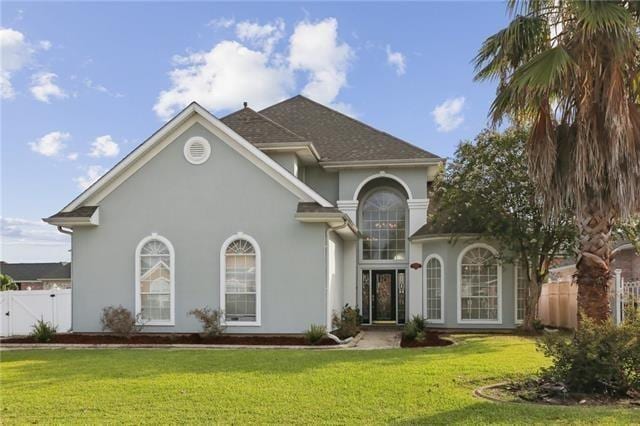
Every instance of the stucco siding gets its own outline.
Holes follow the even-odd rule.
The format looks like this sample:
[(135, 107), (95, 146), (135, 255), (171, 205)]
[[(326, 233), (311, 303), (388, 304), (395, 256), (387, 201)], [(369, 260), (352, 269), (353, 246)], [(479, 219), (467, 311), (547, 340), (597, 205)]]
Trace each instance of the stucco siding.
[(343, 266), (343, 242), (340, 237), (333, 232), (329, 232), (328, 249), (329, 258), (328, 261), (328, 303), (327, 320), (326, 325), (328, 330), (331, 330), (331, 321), (334, 313), (339, 313), (343, 305)]
[(356, 191), (361, 184), (363, 182), (369, 178), (376, 175), (382, 171), (389, 175), (393, 175), (405, 183), (409, 189), (414, 199), (427, 199), (427, 189), (428, 167), (410, 168), (390, 168), (382, 168), (342, 170), (339, 173), (340, 178), (339, 183), (339, 200), (352, 200)]
[(307, 166), (304, 170), (304, 182), (330, 202), (334, 204), (338, 200), (338, 196), (339, 176), (337, 172), (328, 172), (317, 166)]
[[(516, 327), (515, 316), (514, 270), (512, 264), (502, 262), (501, 269), (502, 284), (501, 289), (501, 323), (475, 324), (458, 321), (458, 306), (459, 302), (458, 287), (458, 259), (462, 251), (469, 245), (479, 243), (496, 246), (487, 241), (480, 241), (473, 239), (460, 238), (453, 244), (447, 239), (440, 239), (422, 243), (422, 262), (432, 254), (437, 254), (442, 258), (444, 279), (444, 323), (431, 325), (433, 327), (475, 329), (512, 329)], [(424, 265), (421, 270), (422, 276), (422, 285), (425, 286)], [(425, 300), (420, 300), (424, 315), (425, 313)], [(420, 296), (424, 297), (424, 286)]]
[[(186, 313), (191, 309), (206, 306), (219, 308), (220, 290), (220, 250), (223, 242), (230, 236), (241, 231), (258, 241), (262, 255), (261, 289), (262, 325), (258, 327), (229, 327), (228, 332), (299, 333), (312, 323), (323, 324), (326, 317), (324, 247), (326, 226), (322, 224), (303, 224), (293, 219), (299, 199), (197, 123), (180, 136), (100, 203), (100, 225), (95, 228), (75, 228), (73, 238), (73, 330), (87, 332), (100, 331), (99, 317), (103, 306), (121, 305), (133, 311), (135, 295), (135, 248), (144, 237), (156, 233), (168, 239), (175, 249), (175, 327), (148, 326), (145, 331), (164, 332), (191, 332), (199, 330), (200, 324)], [(183, 145), (191, 136), (203, 136), (211, 142), (212, 154), (208, 161), (198, 167), (188, 163), (183, 156)]]

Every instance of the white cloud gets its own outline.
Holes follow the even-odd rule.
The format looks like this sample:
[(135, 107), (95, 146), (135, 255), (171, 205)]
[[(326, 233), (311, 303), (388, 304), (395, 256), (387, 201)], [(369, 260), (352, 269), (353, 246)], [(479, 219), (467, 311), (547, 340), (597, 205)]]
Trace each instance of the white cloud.
[(448, 132), (454, 130), (464, 122), (464, 115), (461, 113), (465, 103), (465, 97), (456, 97), (458, 98), (447, 99), (441, 104), (435, 107), (435, 109), (431, 113), (437, 126), (437, 130), (441, 132)]
[(41, 221), (18, 218), (0, 217), (0, 233), (1, 249), (0, 258), (5, 261), (16, 262), (69, 261), (69, 237), (57, 231), (56, 228)]
[(347, 83), (347, 71), (354, 56), (353, 51), (347, 43), (338, 41), (338, 21), (334, 18), (328, 18), (321, 21), (313, 23), (307, 21), (297, 24), (290, 39), (290, 47), (289, 62), (292, 69), (309, 73), (309, 80), (302, 90), (303, 94), (325, 104), (332, 104), (341, 90)]
[(266, 53), (248, 48), (236, 41), (222, 41), (207, 52), (196, 52), (184, 57), (184, 62), (169, 73), (172, 87), (161, 92), (153, 108), (157, 115), (164, 119), (168, 119), (194, 100), (210, 110), (227, 110), (241, 107), (243, 101), (248, 101), (253, 108), (261, 108), (286, 98), (293, 85), (293, 77), (287, 69), (271, 64)]
[(395, 70), (398, 76), (404, 75), (406, 71), (406, 59), (405, 55), (400, 52), (396, 52), (392, 51), (390, 45), (387, 45), (386, 48), (387, 60), (388, 64), (392, 66)]
[(220, 18), (216, 18), (211, 20), (207, 25), (211, 27), (218, 28), (222, 28), (226, 29), (232, 27), (235, 23), (235, 19), (231, 18), (228, 18), (222, 17)]
[(84, 81), (84, 85), (88, 88), (108, 95), (113, 97), (118, 98), (124, 97), (124, 95), (118, 92), (113, 92), (104, 86), (105, 85), (98, 84), (94, 82), (90, 79), (85, 77)]
[(67, 159), (71, 161), (74, 161), (78, 159), (79, 154), (76, 152), (72, 152), (67, 155)]
[(118, 155), (120, 150), (118, 144), (112, 139), (111, 135), (105, 135), (97, 137), (91, 145), (92, 149), (89, 154), (89, 156), (96, 157), (112, 157)]
[(18, 31), (8, 28), (0, 28), (0, 95), (2, 99), (10, 99), (14, 97), (15, 93), (11, 81), (12, 74), (22, 69), (32, 58), (33, 50), (26, 40), (24, 34)]
[(65, 132), (55, 131), (47, 134), (38, 139), (36, 142), (28, 143), (33, 151), (48, 157), (58, 156), (65, 147), (64, 142), (71, 138), (71, 134)]
[(284, 36), (285, 25), (284, 21), (280, 18), (272, 23), (268, 23), (264, 25), (254, 22), (244, 21), (237, 23), (235, 30), (238, 39), (249, 44), (251, 46), (270, 54), (279, 40)]
[(170, 70), (171, 87), (161, 92), (153, 108), (157, 115), (166, 120), (194, 100), (214, 112), (240, 108), (243, 101), (247, 101), (252, 108), (259, 109), (289, 97), (296, 86), (296, 73), (303, 73), (307, 78), (301, 93), (320, 102), (345, 111), (351, 111), (349, 104), (335, 102), (340, 90), (346, 86), (348, 68), (354, 56), (351, 46), (338, 40), (338, 21), (332, 17), (318, 22), (305, 21), (296, 25), (289, 41), (288, 49), (276, 49), (278, 42), (284, 36), (285, 24), (281, 18), (264, 25), (254, 22), (212, 21), (211, 26), (235, 26), (235, 35), (238, 40), (226, 40), (217, 44), (209, 51), (189, 52), (186, 56), (176, 55), (171, 59), (174, 69)]
[(49, 103), (51, 98), (58, 98), (62, 99), (69, 96), (53, 81), (57, 78), (56, 74), (48, 72), (44, 72), (42, 73), (34, 74), (32, 77), (32, 83), (30, 90), (33, 96), (38, 100), (42, 102)]
[(102, 166), (96, 165), (90, 165), (86, 170), (86, 174), (82, 176), (79, 176), (73, 179), (78, 185), (79, 189), (85, 190), (89, 187), (101, 177), (106, 171)]
[(41, 49), (46, 51), (47, 50), (51, 49), (52, 45), (52, 43), (48, 40), (40, 40), (38, 44)]

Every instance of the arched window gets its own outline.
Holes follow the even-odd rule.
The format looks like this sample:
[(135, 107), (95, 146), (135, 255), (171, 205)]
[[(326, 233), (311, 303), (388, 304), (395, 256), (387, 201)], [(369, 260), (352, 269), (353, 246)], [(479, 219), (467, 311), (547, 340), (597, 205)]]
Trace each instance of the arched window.
[(221, 252), (221, 305), (227, 325), (260, 325), (260, 252), (258, 244), (253, 238), (240, 233), (229, 238), (223, 245)]
[(458, 318), (459, 322), (492, 323), (499, 323), (501, 319), (501, 269), (495, 251), (487, 245), (477, 244), (469, 247), (461, 253), (458, 263), (458, 271), (459, 275), (458, 284), (459, 303), (458, 308)]
[(515, 311), (515, 322), (520, 323), (524, 321), (525, 316), (526, 304), (527, 300), (528, 278), (528, 274), (525, 268), (519, 262), (515, 264), (516, 278), (516, 283), (515, 300), (516, 304)]
[(428, 257), (424, 264), (425, 278), (425, 306), (426, 310), (425, 315), (426, 319), (432, 322), (443, 322), (443, 293), (444, 277), (442, 267), (442, 261), (439, 256), (433, 255)]
[(394, 190), (385, 188), (376, 190), (367, 196), (362, 203), (360, 230), (363, 235), (362, 244), (362, 260), (406, 260), (406, 201)]
[(152, 235), (141, 240), (136, 250), (136, 314), (145, 325), (174, 325), (174, 277), (175, 263), (173, 247), (167, 239), (156, 234)]

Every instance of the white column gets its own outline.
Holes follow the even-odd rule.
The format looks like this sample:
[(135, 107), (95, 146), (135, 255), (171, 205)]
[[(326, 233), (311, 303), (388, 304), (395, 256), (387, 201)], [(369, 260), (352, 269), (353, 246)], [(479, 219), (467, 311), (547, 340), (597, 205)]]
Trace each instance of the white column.
[[(423, 315), (422, 308), (423, 289), (422, 276), (422, 268), (417, 269), (409, 268), (408, 297), (408, 317), (410, 318), (414, 315)], [(409, 243), (409, 257), (410, 265), (414, 263), (422, 263), (424, 259), (422, 259), (422, 244), (418, 243)]]
[(427, 218), (427, 211), (429, 200), (427, 199), (409, 199), (407, 200), (409, 211), (409, 236), (416, 232), (419, 228), (426, 224)]
[(357, 222), (357, 210), (359, 202), (358, 200), (337, 200), (337, 206), (343, 213), (347, 214), (353, 223), (356, 224)]

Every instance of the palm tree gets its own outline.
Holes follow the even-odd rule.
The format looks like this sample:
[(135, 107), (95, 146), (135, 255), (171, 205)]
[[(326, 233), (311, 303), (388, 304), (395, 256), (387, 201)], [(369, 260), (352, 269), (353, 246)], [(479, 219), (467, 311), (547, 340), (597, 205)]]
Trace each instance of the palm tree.
[(508, 9), (513, 17), (509, 26), (486, 39), (475, 59), (477, 80), (498, 80), (497, 93), (489, 114), (495, 125), (507, 118), (514, 122), (532, 125), (532, 131), (527, 146), (530, 172), (550, 217), (564, 206), (574, 209), (580, 233), (576, 278), (579, 285), (578, 306), (585, 315), (599, 321), (608, 318), (608, 289), (611, 273), (609, 268), (611, 231), (615, 222), (627, 219), (640, 209), (640, 2), (628, 1), (529, 0), (524, 1), (508, 0)]

